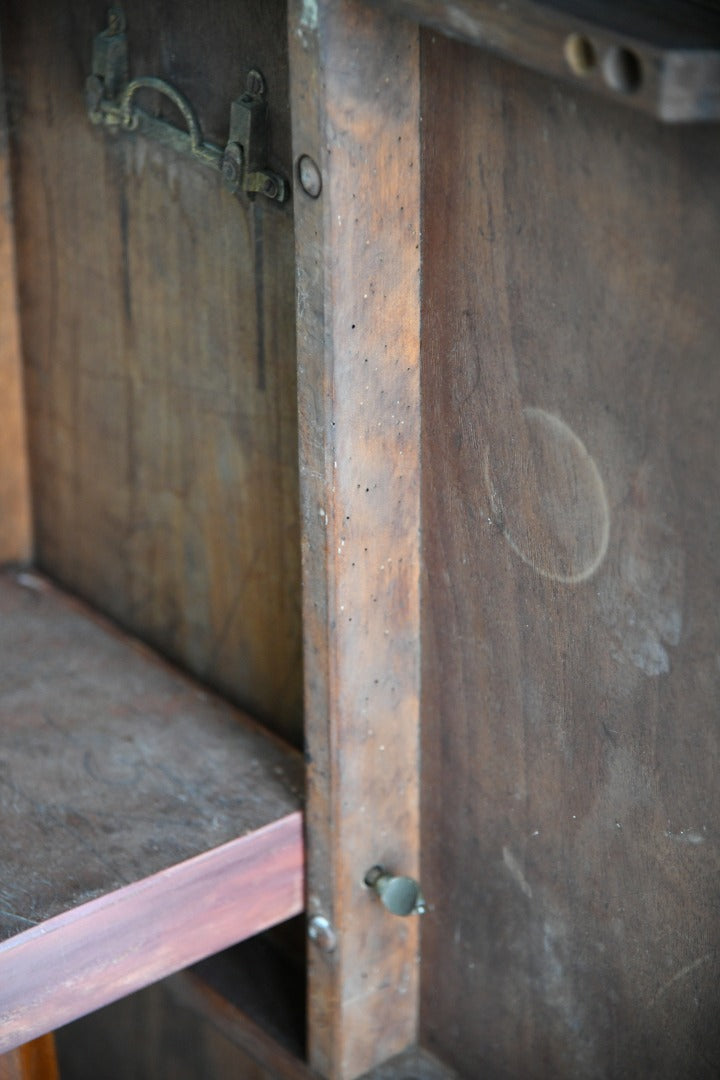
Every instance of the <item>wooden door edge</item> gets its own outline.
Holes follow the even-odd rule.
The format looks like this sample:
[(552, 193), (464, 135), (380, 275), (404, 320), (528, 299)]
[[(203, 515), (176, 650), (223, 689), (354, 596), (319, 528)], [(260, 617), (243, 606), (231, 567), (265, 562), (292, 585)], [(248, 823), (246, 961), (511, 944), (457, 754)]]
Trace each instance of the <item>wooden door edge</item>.
[(292, 3), (289, 28), (295, 171), (299, 403), (308, 773), (309, 1048), (311, 1065), (326, 1077), (350, 1080), (415, 1043), (417, 1032), (419, 919), (390, 915), (363, 881), (374, 863), (395, 874), (417, 877), (419, 858), (419, 581), (420, 574), (419, 433), (420, 208), (418, 28), (410, 22), (389, 18), (351, 0), (304, 3)]

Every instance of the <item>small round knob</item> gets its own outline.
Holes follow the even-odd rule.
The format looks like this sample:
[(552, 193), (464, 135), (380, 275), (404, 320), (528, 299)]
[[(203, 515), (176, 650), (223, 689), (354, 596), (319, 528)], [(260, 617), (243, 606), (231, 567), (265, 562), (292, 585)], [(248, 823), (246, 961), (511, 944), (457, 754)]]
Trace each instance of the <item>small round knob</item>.
[(392, 875), (384, 870), (381, 866), (374, 866), (365, 874), (364, 883), (375, 891), (386, 909), (397, 916), (408, 916), (414, 914), (423, 915), (426, 910), (426, 906), (419, 883), (410, 877)]

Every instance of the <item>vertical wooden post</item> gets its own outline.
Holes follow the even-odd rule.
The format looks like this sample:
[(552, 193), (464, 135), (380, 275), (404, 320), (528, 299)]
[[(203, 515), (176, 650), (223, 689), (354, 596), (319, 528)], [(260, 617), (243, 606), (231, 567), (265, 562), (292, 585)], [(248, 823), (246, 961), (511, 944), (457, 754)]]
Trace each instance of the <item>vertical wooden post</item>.
[(31, 519), (28, 465), (26, 441), (19, 330), (18, 322), (12, 204), (9, 168), (8, 133), (2, 64), (0, 59), (0, 562), (28, 560), (31, 553)]
[(411, 1044), (416, 1037), (418, 918), (391, 916), (362, 881), (367, 870), (379, 862), (395, 873), (418, 875), (419, 553), (419, 328), (420, 199), (418, 29), (347, 0), (297, 0), (291, 4), (290, 41), (295, 180), (301, 493), (303, 520), (304, 604), (308, 770), (308, 914), (310, 921), (310, 1053), (312, 1066), (328, 1077), (348, 1080)]

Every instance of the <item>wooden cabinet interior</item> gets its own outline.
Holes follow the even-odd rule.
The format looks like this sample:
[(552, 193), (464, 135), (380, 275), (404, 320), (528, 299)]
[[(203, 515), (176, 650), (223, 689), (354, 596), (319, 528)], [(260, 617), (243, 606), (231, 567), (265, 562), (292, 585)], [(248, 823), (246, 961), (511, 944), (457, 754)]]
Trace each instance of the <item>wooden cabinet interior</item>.
[[(294, 311), (293, 225), (291, 208), (243, 200), (228, 194), (218, 176), (148, 139), (109, 135), (89, 124), (82, 93), (96, 35), (107, 24), (106, 2), (64, 4), (37, 1), (5, 5), (4, 45), (13, 133), (14, 206), (36, 553), (43, 570), (264, 721), (298, 747), (303, 742)], [(289, 176), (291, 164), (283, 4), (214, 4), (209, 19), (206, 4), (143, 4), (125, 3), (132, 74), (166, 74), (191, 98), (207, 137), (225, 145), (230, 103), (243, 90), (247, 72), (262, 59), (270, 109), (272, 164)], [(172, 105), (147, 93), (142, 100), (178, 122)]]
[(2, 740), (3, 881), (0, 920), (0, 1049), (19, 1044), (298, 913), (303, 908), (302, 772), (300, 755), (271, 738), (237, 710), (216, 699), (33, 574), (0, 577), (0, 657)]
[[(33, 572), (0, 580), (2, 655), (2, 944), (0, 948), (0, 1047), (13, 1046), (296, 913), (303, 907), (302, 773), (301, 760), (301, 697), (292, 216), (233, 198), (216, 178), (146, 140), (113, 138), (89, 125), (82, 93), (94, 38), (106, 21), (104, 3), (4, 5), (2, 36), (12, 135), (14, 233), (27, 424), (21, 407), (5, 121), (1, 154), (2, 218), (2, 558), (22, 563), (30, 556), (30, 501), (36, 566), (199, 677), (253, 712), (287, 744), (94, 617)], [(285, 42), (274, 30), (279, 8), (246, 25), (233, 4), (220, 5), (210, 27), (200, 3), (181, 11), (130, 3), (125, 11), (133, 32), (133, 62), (154, 71), (170, 56), (174, 74), (193, 69), (196, 49), (214, 54), (213, 79), (191, 86), (206, 132), (221, 137), (237, 82), (261, 54), (272, 97), (273, 149), (280, 170), (290, 171)], [(28, 499), (25, 438), (29, 452), (32, 499)]]
[[(232, 198), (216, 178), (142, 139), (116, 138), (89, 127), (81, 95), (92, 39), (105, 23), (104, 1), (9, 0), (1, 24), (11, 127), (17, 272), (36, 559), (40, 568), (255, 716), (306, 755), (307, 916), (324, 927), (308, 944), (308, 1060), (230, 998), (219, 970), (253, 971), (255, 945), (96, 1014), (82, 1031), (130, 1030), (143, 1007), (171, 1018), (170, 1001), (233, 1044), (216, 1059), (253, 1077), (428, 1078), (495, 1076), (713, 1076), (719, 1071), (717, 861), (718, 544), (717, 364), (720, 226), (717, 129), (709, 124), (661, 125), (717, 117), (720, 36), (712, 6), (674, 3), (660, 20), (646, 4), (621, 5), (347, 0), (126, 5), (134, 70), (174, 79), (197, 107), (206, 135), (223, 143), (228, 109), (251, 67), (262, 68), (270, 98), (272, 167), (289, 179), (294, 195), (284, 208)], [(24, 560), (31, 545), (6, 196), (0, 200), (0, 372), (6, 383), (1, 476), (0, 556)], [(420, 878), (429, 906), (423, 921), (394, 919), (362, 883), (373, 863)], [(206, 708), (220, 708), (239, 739), (262, 739), (271, 787), (275, 760), (298, 761), (228, 706), (202, 705), (192, 739), (202, 744)], [(147, 680), (180, 679), (159, 661), (143, 654)], [(625, 57), (640, 81), (613, 82), (611, 60)], [(47, 587), (37, 595), (69, 616), (79, 609)], [(299, 824), (295, 794), (274, 817)], [(196, 824), (212, 843), (212, 798)], [(234, 786), (219, 771), (214, 799)], [(0, 183), (7, 186), (8, 150), (2, 145)], [(126, 640), (126, 670), (141, 661)]]

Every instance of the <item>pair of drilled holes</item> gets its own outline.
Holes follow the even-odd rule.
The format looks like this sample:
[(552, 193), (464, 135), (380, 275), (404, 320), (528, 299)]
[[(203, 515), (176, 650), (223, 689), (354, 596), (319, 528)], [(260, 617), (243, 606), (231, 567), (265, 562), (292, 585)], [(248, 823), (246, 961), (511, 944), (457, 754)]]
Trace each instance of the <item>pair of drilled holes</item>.
[[(624, 94), (630, 94), (638, 90), (642, 82), (642, 66), (639, 57), (632, 50), (618, 46), (611, 46), (605, 51), (600, 65), (605, 82), (613, 91)], [(567, 64), (576, 75), (583, 77), (593, 72), (599, 66), (599, 58), (595, 47), (591, 41), (583, 35), (574, 33), (567, 37), (564, 48), (564, 53)]]

